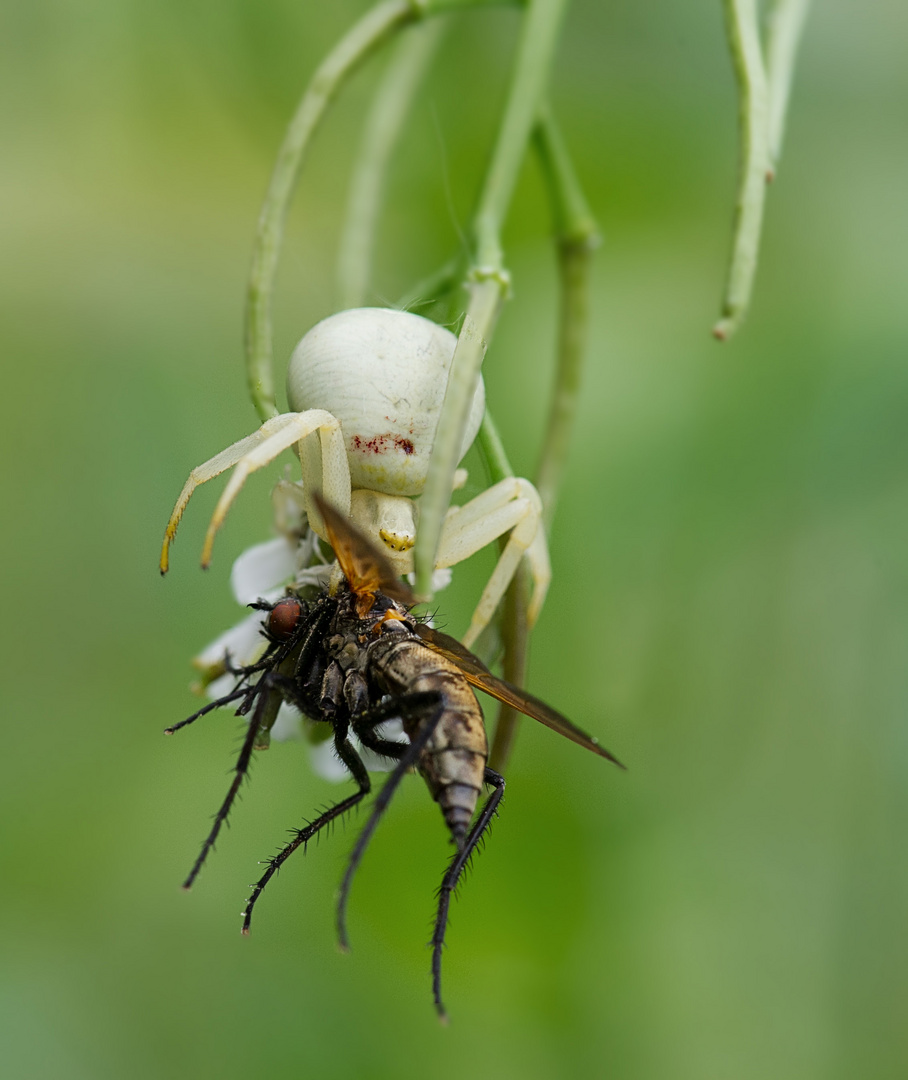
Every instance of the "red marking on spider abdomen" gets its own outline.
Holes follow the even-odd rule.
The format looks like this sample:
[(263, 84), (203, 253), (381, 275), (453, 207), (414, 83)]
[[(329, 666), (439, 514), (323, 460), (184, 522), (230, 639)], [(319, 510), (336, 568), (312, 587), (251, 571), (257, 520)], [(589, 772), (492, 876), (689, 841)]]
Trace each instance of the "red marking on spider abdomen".
[(351, 448), (364, 453), (377, 455), (397, 449), (409, 456), (415, 453), (415, 446), (411, 439), (389, 432), (368, 438), (358, 435), (351, 436)]

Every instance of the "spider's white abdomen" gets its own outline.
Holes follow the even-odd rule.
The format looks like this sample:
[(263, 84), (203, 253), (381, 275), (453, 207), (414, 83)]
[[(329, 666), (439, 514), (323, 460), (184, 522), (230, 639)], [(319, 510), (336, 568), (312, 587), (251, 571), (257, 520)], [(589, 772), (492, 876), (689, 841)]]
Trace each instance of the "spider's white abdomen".
[[(340, 312), (321, 321), (302, 338), (291, 357), (287, 379), (289, 407), (297, 413), (316, 408), (329, 411), (340, 423), (349, 461), (352, 486), (406, 497), (420, 495), (424, 487), (437, 424), (456, 341), (455, 334), (429, 320), (409, 312), (377, 308), (360, 308)], [(461, 458), (476, 436), (484, 411), (484, 388), (480, 377), (461, 450)]]

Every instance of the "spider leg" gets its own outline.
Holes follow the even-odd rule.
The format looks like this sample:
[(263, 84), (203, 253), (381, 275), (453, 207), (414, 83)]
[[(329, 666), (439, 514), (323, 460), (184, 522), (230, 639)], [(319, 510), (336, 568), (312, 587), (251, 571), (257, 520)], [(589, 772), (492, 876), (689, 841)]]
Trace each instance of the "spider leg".
[(528, 559), (534, 586), (527, 619), (531, 626), (540, 612), (550, 582), (551, 572), (545, 535), (541, 525), (541, 504), (538, 493), (528, 480), (508, 477), (462, 506), (450, 509), (443, 528), (437, 560), (438, 567), (453, 566), (509, 532), (507, 542), (483, 591), (467, 632), (461, 641), (469, 649), (490, 620), (524, 556)]
[(241, 785), (247, 775), (252, 754), (259, 732), (259, 728), (268, 708), (271, 696), (268, 692), (270, 680), (266, 673), (255, 689), (258, 699), (254, 713), (248, 726), (234, 770), (235, 775), (227, 794), (215, 817), (214, 823), (189, 874), (183, 884), (183, 889), (190, 889), (216, 841), (221, 828), (226, 820)]
[(386, 719), (409, 716), (424, 717), (417, 733), (408, 746), (402, 746), (403, 752), (373, 804), (370, 815), (353, 848), (339, 891), (336, 917), (339, 945), (345, 951), (349, 949), (346, 927), (346, 908), (352, 881), (369, 841), (404, 775), (414, 766), (431, 738), (444, 711), (442, 695), (435, 691), (424, 691), (413, 693), (382, 704), (357, 717), (354, 723), (354, 730), (368, 722), (372, 727)]
[(235, 443), (206, 462), (192, 470), (179, 496), (166, 528), (160, 560), (160, 569), (162, 574), (167, 572), (169, 564), (169, 549), (184, 511), (195, 489), (235, 465), (253, 449), (264, 442), (274, 433), (281, 430), (294, 420), (297, 414), (282, 414), (269, 420), (257, 431)]
[(249, 687), (236, 687), (233, 691), (211, 702), (187, 718), (169, 728), (165, 729), (164, 734), (170, 735), (184, 727), (189, 725), (202, 716), (237, 699), (248, 692)]
[(478, 844), (489, 828), (504, 793), (505, 781), (501, 775), (487, 767), (484, 776), (484, 781), (494, 787), (469, 835), (462, 851), (456, 853), (442, 880), (438, 895), (438, 906), (432, 940), (432, 973), (434, 1002), (441, 1021), (447, 1022), (447, 1015), (441, 996), (441, 973), (442, 955), (451, 897), (463, 872)]
[(270, 880), (283, 864), (299, 847), (304, 845), (324, 827), (344, 814), (360, 802), (371, 790), (370, 777), (359, 755), (347, 739), (347, 722), (338, 722), (334, 732), (335, 750), (352, 775), (358, 787), (356, 792), (335, 804), (303, 828), (295, 830), (294, 838), (268, 861), (267, 869), (255, 885), (243, 912), (242, 934), (249, 935), (254, 906)]
[(323, 465), (326, 496), (333, 501), (340, 497), (339, 509), (345, 514), (349, 512), (349, 495), (350, 489), (349, 468), (340, 433), (340, 425), (332, 415), (324, 410), (314, 409), (297, 414), (287, 414), (274, 420), (283, 419), (284, 423), (240, 458), (235, 465), (233, 472), (217, 504), (208, 527), (202, 553), (202, 567), (209, 566), (215, 536), (222, 524), (231, 505), (251, 473), (267, 465), (283, 452), (296, 444), (302, 444), (307, 437), (317, 431), (326, 433), (321, 445), (340, 448), (331, 453), (323, 453)]

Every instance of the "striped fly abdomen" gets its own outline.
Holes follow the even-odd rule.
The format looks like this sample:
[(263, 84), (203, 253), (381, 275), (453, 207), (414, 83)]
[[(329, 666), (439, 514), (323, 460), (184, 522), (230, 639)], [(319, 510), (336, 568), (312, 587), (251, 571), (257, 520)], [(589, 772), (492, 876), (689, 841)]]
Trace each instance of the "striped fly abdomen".
[[(454, 664), (416, 639), (408, 637), (398, 641), (399, 634), (387, 634), (370, 648), (370, 665), (376, 681), (384, 692), (393, 695), (422, 692), (435, 692), (440, 696), (442, 713), (419, 761), (419, 770), (439, 807), (458, 849), (463, 847), (482, 787), (488, 749), (482, 710), (469, 684)], [(411, 741), (424, 721), (418, 718), (404, 718), (404, 728)]]

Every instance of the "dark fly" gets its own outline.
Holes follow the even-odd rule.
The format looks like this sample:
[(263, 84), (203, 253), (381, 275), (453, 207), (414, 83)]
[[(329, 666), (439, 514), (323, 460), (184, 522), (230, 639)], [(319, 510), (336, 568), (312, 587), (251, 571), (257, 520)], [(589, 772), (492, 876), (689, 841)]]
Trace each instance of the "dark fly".
[[(340, 945), (347, 949), (346, 908), (351, 882), (369, 841), (405, 773), (416, 768), (440, 809), (457, 850), (442, 880), (432, 940), (433, 997), (440, 1017), (446, 1018), (441, 996), (441, 960), (451, 896), (470, 858), (495, 815), (506, 785), (502, 776), (487, 766), (488, 747), (482, 712), (471, 684), (620, 766), (619, 762), (593, 739), (540, 700), (494, 676), (481, 661), (452, 638), (433, 629), (410, 614), (413, 596), (381, 553), (339, 513), (319, 499), (319, 504), (343, 577), (310, 603), (291, 595), (266, 608), (267, 649), (259, 662), (233, 671), (238, 681), (234, 690), (167, 731), (171, 733), (220, 706), (237, 702), (237, 713), (251, 717), (231, 786), (184, 886), (191, 887), (226, 820), (257, 746), (265, 746), (281, 702), (289, 702), (311, 719), (329, 724), (335, 752), (349, 771), (358, 789), (294, 832), (291, 840), (270, 861), (248, 900), (243, 917), (243, 932), (248, 935), (254, 907), (267, 884), (287, 858), (332, 822), (360, 803), (371, 790), (370, 776), (350, 737), (395, 763), (354, 846), (342, 883), (336, 912)], [(381, 724), (399, 717), (409, 742), (403, 745), (381, 737)], [(484, 787), (492, 789), (477, 816), (476, 809)]]

